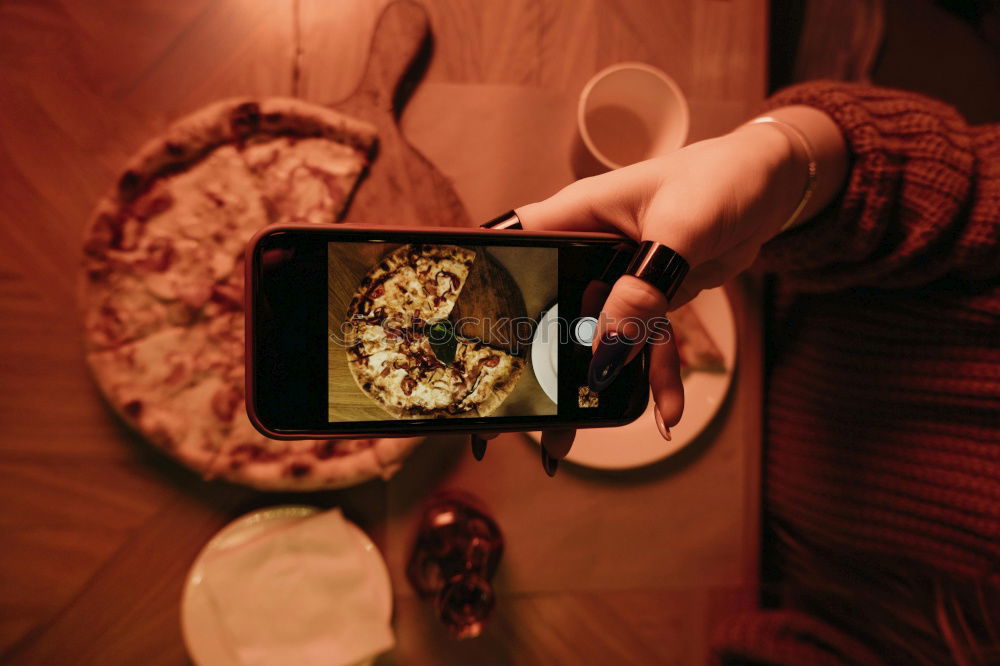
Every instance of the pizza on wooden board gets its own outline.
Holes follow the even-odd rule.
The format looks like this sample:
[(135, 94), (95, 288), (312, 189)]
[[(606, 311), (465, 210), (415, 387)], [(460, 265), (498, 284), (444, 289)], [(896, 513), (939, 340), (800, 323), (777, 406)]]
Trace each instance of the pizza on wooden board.
[(440, 418), (487, 415), (495, 410), (513, 390), (525, 367), (524, 359), (455, 333), (446, 323), (467, 279), (476, 256), (476, 251), (452, 245), (413, 245), (403, 246), (388, 253), (364, 278), (348, 308), (345, 345), (350, 370), (360, 389), (394, 418)]
[(220, 477), (262, 488), (305, 489), (342, 486), (393, 473), (416, 439), (274, 441), (259, 434), (246, 417), (244, 398), (244, 344), (243, 271), (245, 242), (259, 229), (271, 223), (331, 223), (339, 220), (367, 166), (377, 138), (373, 126), (319, 106), (284, 97), (259, 100), (229, 100), (216, 103), (175, 123), (160, 137), (148, 143), (128, 165), (113, 191), (100, 201), (86, 229), (81, 289), (86, 358), (106, 399), (129, 425), (174, 457), (209, 478)]

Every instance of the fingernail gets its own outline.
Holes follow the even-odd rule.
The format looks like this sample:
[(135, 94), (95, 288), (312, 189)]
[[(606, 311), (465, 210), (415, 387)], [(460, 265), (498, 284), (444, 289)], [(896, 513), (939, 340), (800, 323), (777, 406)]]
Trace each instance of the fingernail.
[(549, 454), (545, 446), (540, 446), (542, 465), (545, 472), (549, 477), (554, 477), (558, 467), (559, 460)]
[(514, 210), (509, 211), (490, 220), (482, 224), (481, 228), (498, 230), (511, 229), (523, 229), (519, 218)]
[(485, 454), (487, 446), (487, 440), (473, 433), (470, 438), (473, 457), (478, 461), (482, 460)]
[(661, 415), (658, 409), (654, 407), (655, 421), (656, 425), (662, 437), (667, 441), (671, 441), (672, 439), (669, 428), (665, 425)]
[(629, 354), (636, 342), (627, 338), (617, 332), (609, 331), (602, 336), (589, 366), (588, 375), (588, 383), (591, 389), (599, 393), (612, 384), (624, 366)]

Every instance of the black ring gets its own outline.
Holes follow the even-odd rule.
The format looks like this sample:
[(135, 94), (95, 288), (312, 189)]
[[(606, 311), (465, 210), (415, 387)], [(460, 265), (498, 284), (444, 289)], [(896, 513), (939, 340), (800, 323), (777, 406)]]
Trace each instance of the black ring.
[(482, 224), (480, 228), (499, 230), (513, 229), (518, 230), (523, 229), (521, 222), (515, 211), (511, 210)]
[(681, 255), (665, 245), (652, 241), (643, 241), (634, 255), (625, 273), (641, 279), (661, 290), (670, 302), (689, 270), (689, 264)]

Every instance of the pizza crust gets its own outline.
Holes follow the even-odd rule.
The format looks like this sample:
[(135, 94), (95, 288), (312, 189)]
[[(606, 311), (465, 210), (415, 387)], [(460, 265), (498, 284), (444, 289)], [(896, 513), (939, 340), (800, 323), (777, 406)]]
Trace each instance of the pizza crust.
[(457, 246), (422, 245), (405, 245), (388, 253), (366, 275), (352, 298), (348, 308), (348, 319), (358, 319), (383, 321), (386, 316), (393, 317), (403, 326), (447, 318), (466, 281), (476, 253)]
[(170, 126), (162, 135), (147, 142), (127, 164), (111, 198), (128, 204), (146, 190), (153, 181), (165, 175), (182, 171), (221, 145), (242, 143), (252, 137), (288, 135), (302, 137), (318, 137), (354, 148), (369, 158), (378, 138), (374, 126), (329, 109), (290, 98), (273, 97), (261, 100), (234, 98), (219, 101), (191, 114)]

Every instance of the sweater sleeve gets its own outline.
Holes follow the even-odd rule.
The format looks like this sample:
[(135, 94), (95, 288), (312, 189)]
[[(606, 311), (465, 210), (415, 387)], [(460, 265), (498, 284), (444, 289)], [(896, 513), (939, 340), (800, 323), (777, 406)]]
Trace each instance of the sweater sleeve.
[(813, 82), (784, 89), (767, 101), (767, 109), (803, 103), (826, 112), (840, 128), (846, 140), (851, 160), (846, 185), (837, 199), (819, 215), (770, 240), (760, 252), (765, 268), (783, 274), (795, 288), (811, 291), (831, 291), (856, 286), (913, 287), (946, 277), (971, 281), (991, 280), (1000, 276), (1000, 125), (969, 126), (952, 107), (914, 93), (841, 82)]

